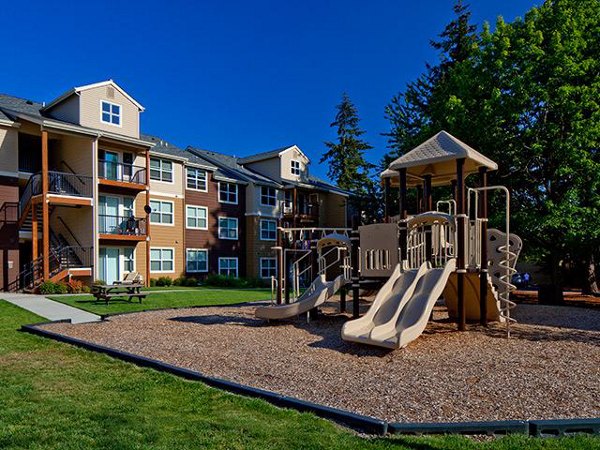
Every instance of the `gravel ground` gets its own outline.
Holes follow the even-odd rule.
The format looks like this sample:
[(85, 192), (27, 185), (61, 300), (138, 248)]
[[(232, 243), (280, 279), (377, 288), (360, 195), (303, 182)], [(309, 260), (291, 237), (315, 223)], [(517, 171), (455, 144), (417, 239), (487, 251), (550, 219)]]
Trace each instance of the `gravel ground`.
[(270, 324), (254, 318), (253, 307), (215, 307), (148, 312), (115, 316), (102, 323), (45, 325), (45, 329), (200, 371), (206, 374), (391, 421), (448, 421), (600, 417), (600, 311), (566, 307), (519, 305), (513, 314), (520, 322), (512, 327), (512, 339), (506, 340), (503, 326), (496, 324), (486, 331), (472, 324), (467, 333), (456, 332), (443, 307), (435, 306), (434, 319), (421, 337), (402, 350), (390, 351), (344, 342), (340, 336), (341, 327), (347, 316), (335, 313), (336, 304), (324, 307), (326, 314), (308, 324), (301, 319), (279, 324)]

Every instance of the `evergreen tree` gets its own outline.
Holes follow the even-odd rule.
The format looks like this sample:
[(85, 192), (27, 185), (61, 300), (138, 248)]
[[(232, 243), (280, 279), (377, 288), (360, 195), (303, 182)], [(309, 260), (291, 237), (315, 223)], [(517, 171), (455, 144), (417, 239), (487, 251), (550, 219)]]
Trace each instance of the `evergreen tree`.
[(327, 150), (323, 155), (319, 163), (329, 163), (328, 174), (331, 180), (335, 181), (339, 187), (353, 193), (352, 204), (355, 210), (365, 211), (371, 220), (377, 213), (381, 202), (377, 201), (378, 189), (371, 172), (374, 166), (365, 159), (365, 152), (373, 148), (360, 137), (365, 133), (359, 126), (360, 121), (357, 110), (348, 95), (344, 93), (340, 104), (336, 106), (337, 111), (335, 119), (329, 126), (336, 129), (337, 141), (325, 141)]

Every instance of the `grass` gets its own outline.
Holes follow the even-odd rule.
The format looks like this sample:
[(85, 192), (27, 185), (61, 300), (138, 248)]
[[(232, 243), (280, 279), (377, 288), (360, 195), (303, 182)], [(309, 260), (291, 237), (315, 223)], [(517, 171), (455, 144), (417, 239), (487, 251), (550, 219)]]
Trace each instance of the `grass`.
[(312, 415), (276, 408), (263, 401), (245, 398), (149, 369), (145, 369), (98, 354), (17, 331), (19, 325), (40, 321), (39, 317), (0, 300), (0, 449), (90, 449), (95, 448), (118, 449), (170, 449), (204, 448), (261, 449), (320, 448), (343, 449), (502, 449), (521, 448), (544, 449), (585, 449), (600, 448), (600, 438), (582, 435), (568, 438), (537, 439), (521, 436), (511, 436), (483, 443), (459, 436), (365, 438)]
[(111, 300), (107, 306), (104, 302), (98, 302), (92, 295), (70, 296), (50, 296), (53, 300), (97, 314), (104, 314), (130, 312), (164, 308), (180, 308), (205, 305), (225, 305), (270, 299), (272, 293), (267, 289), (236, 289), (222, 288), (224, 289), (201, 287), (203, 288), (186, 288), (191, 290), (180, 289), (176, 292), (149, 291), (147, 297), (140, 303), (135, 300), (131, 303), (125, 300)]

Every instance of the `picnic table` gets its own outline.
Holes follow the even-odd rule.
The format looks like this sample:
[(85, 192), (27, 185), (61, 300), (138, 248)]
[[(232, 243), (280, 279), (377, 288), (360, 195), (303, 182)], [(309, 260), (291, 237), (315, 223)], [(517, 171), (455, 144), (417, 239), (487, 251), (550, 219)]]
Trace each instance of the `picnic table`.
[(146, 293), (142, 293), (141, 289), (145, 285), (138, 283), (134, 284), (123, 284), (101, 285), (92, 285), (92, 293), (97, 300), (103, 300), (107, 305), (111, 299), (122, 299), (131, 302), (133, 298), (137, 298), (140, 304), (147, 295)]

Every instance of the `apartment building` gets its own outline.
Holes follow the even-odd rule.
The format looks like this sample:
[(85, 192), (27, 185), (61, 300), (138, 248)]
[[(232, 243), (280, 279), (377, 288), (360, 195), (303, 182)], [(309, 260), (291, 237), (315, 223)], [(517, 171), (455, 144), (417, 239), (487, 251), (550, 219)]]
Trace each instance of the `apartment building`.
[(313, 227), (344, 227), (347, 223), (347, 193), (309, 174), (309, 159), (296, 145), (241, 158), (191, 147), (182, 149), (155, 136), (140, 134), (140, 115), (145, 109), (113, 80), (73, 88), (48, 104), (0, 94), (0, 262), (3, 268), (0, 278), (0, 287), (5, 290), (32, 289), (45, 280), (60, 281), (75, 277), (89, 283), (96, 278), (111, 283), (131, 272), (139, 272), (145, 281), (162, 276), (177, 277), (183, 274), (200, 278), (209, 273), (268, 278), (277, 271), (274, 251), (278, 226)]

